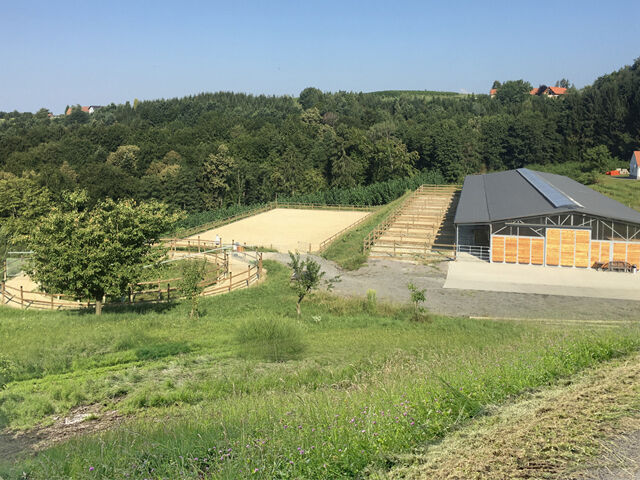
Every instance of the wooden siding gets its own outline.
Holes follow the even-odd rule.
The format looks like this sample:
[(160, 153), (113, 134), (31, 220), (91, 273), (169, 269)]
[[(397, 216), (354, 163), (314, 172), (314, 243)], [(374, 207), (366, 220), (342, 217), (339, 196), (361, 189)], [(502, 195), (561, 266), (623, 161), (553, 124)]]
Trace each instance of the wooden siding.
[(544, 265), (544, 239), (540, 238), (531, 239), (531, 263), (535, 265)]
[(627, 251), (627, 262), (635, 265), (640, 268), (640, 243), (629, 243)]
[(613, 247), (613, 261), (626, 261), (626, 247), (627, 247), (626, 243), (616, 242), (614, 242)]
[(586, 230), (577, 230), (575, 233), (575, 266), (578, 267), (586, 268), (590, 267), (589, 260), (590, 238), (591, 232)]
[(561, 255), (560, 262), (561, 266), (571, 267), (574, 266), (575, 250), (575, 230), (563, 229), (560, 231), (561, 243)]
[(546, 232), (546, 264), (548, 265), (555, 266), (559, 265), (560, 259), (560, 229), (548, 229)]
[(525, 264), (529, 264), (531, 257), (531, 239), (527, 238), (519, 237), (518, 240), (518, 263)]
[(491, 251), (492, 257), (492, 262), (496, 262), (500, 263), (504, 262), (505, 246), (505, 236), (492, 236), (492, 247)]
[(518, 241), (517, 237), (511, 236), (505, 236), (505, 262), (510, 263), (517, 263), (517, 245)]

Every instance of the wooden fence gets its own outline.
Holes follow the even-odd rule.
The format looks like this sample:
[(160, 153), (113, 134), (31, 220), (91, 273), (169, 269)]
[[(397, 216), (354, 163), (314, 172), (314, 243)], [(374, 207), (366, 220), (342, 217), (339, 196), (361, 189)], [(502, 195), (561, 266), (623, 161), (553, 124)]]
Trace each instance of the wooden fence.
[[(204, 279), (200, 286), (204, 288), (202, 296), (209, 296), (229, 292), (241, 288), (245, 288), (258, 281), (263, 276), (262, 253), (254, 251), (235, 252), (231, 254), (243, 254), (245, 258), (249, 257), (255, 264), (249, 263), (244, 271), (234, 272), (229, 271), (228, 251), (233, 251), (231, 247), (221, 247), (218, 252), (207, 252), (202, 255), (213, 257), (217, 263), (224, 253), (225, 258), (222, 264), (223, 269), (214, 276)], [(76, 300), (69, 296), (38, 291), (25, 290), (22, 286), (14, 287), (6, 284), (6, 269), (2, 277), (2, 281), (0, 286), (2, 305), (18, 306), (23, 309), (58, 310), (65, 310), (95, 307), (95, 300)], [(167, 302), (183, 298), (176, 284), (182, 279), (172, 278), (140, 282), (129, 287), (128, 295), (116, 301), (105, 302), (105, 306), (147, 303)], [(151, 285), (157, 286), (157, 288), (145, 288)]]
[(370, 218), (376, 211), (371, 211), (370, 213), (348, 226), (323, 241), (319, 245), (319, 252), (323, 251), (335, 240), (344, 234), (348, 231), (364, 222)]
[(378, 238), (380, 238), (384, 233), (394, 222), (400, 215), (404, 207), (418, 195), (419, 189), (414, 192), (398, 207), (392, 212), (366, 236), (363, 242), (363, 251), (366, 253), (371, 248)]
[(302, 203), (282, 202), (274, 201), (239, 214), (228, 217), (178, 231), (177, 234), (181, 238), (187, 237), (226, 225), (230, 223), (278, 208), (304, 209), (335, 210), (360, 211), (369, 211), (374, 209), (374, 206), (341, 205), (333, 204), (318, 204), (312, 203), (308, 204)]

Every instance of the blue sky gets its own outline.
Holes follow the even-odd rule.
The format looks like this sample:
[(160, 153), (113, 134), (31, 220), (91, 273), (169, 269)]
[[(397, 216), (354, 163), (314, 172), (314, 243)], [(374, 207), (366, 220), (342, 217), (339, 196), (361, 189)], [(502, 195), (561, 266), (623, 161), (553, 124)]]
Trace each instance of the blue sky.
[(226, 91), (295, 95), (309, 85), (328, 91), (369, 91), (391, 89), (424, 89), (486, 93), (493, 81), (523, 78), (536, 85), (565, 77), (581, 88), (599, 76), (629, 64), (640, 55), (640, 39), (636, 26), (640, 11), (640, 1), (489, 2), (455, 1), (248, 1), (93, 1), (20, 1), (0, 0), (0, 111), (35, 111), (43, 106), (59, 114), (67, 104), (99, 104), (181, 96), (207, 91)]

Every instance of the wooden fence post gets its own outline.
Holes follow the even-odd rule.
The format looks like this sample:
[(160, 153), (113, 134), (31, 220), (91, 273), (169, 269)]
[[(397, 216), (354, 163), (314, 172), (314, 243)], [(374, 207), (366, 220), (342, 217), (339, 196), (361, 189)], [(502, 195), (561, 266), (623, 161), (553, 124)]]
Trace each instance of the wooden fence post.
[(129, 289), (128, 298), (130, 304), (133, 303), (133, 296), (132, 287), (133, 286), (129, 285)]
[(54, 310), (54, 297), (52, 293), (51, 296), (51, 310)]
[(198, 253), (201, 253), (201, 244), (200, 237), (199, 234), (197, 238), (198, 242)]
[(258, 269), (258, 278), (261, 278), (262, 274), (263, 264), (262, 265), (263, 260), (262, 256), (262, 252), (259, 252)]
[(170, 299), (170, 283), (167, 283), (167, 301), (171, 300)]
[(231, 272), (229, 272), (229, 286), (228, 291), (231, 292), (233, 280), (233, 273)]
[(20, 289), (20, 294), (21, 304), (21, 308), (24, 308), (24, 298), (23, 291), (23, 287), (21, 284)]
[(2, 299), (2, 304), (5, 304), (6, 290), (5, 284), (5, 280), (3, 279), (1, 283)]

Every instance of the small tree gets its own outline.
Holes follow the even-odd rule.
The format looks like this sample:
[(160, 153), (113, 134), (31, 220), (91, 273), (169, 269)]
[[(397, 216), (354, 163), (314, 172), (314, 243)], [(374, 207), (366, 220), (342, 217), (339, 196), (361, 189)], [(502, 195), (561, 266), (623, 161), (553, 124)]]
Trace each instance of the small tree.
[(181, 215), (170, 213), (166, 205), (156, 202), (137, 204), (133, 199), (118, 202), (108, 199), (91, 209), (84, 208), (87, 198), (85, 194), (74, 193), (67, 196), (64, 208), (57, 208), (41, 219), (29, 243), (34, 253), (30, 261), (28, 272), (32, 279), (37, 282), (48, 292), (66, 294), (78, 299), (93, 298), (96, 303), (96, 314), (101, 314), (103, 297), (107, 295), (122, 296), (126, 294), (130, 285), (138, 281), (145, 264), (155, 263), (165, 256), (166, 249), (156, 245), (161, 233), (167, 231)]
[(190, 261), (186, 261), (182, 266), (182, 277), (179, 283), (178, 287), (183, 296), (185, 296), (191, 303), (190, 317), (192, 318), (198, 316), (198, 306), (199, 298), (205, 288), (202, 284), (205, 277), (206, 271), (206, 261), (192, 260)]
[(425, 294), (426, 289), (420, 289), (412, 283), (408, 283), (408, 288), (410, 292), (411, 300), (413, 304), (413, 320), (419, 320), (425, 309), (421, 304), (425, 302), (426, 299)]
[(293, 271), (291, 278), (290, 285), (297, 295), (297, 299), (296, 310), (299, 317), (301, 313), (301, 309), (300, 305), (302, 301), (309, 292), (318, 288), (321, 280), (325, 274), (325, 272), (320, 271), (321, 267), (319, 263), (309, 258), (305, 260), (301, 260), (300, 255), (297, 251), (295, 255), (291, 252), (289, 252), (291, 260), (289, 264)]

